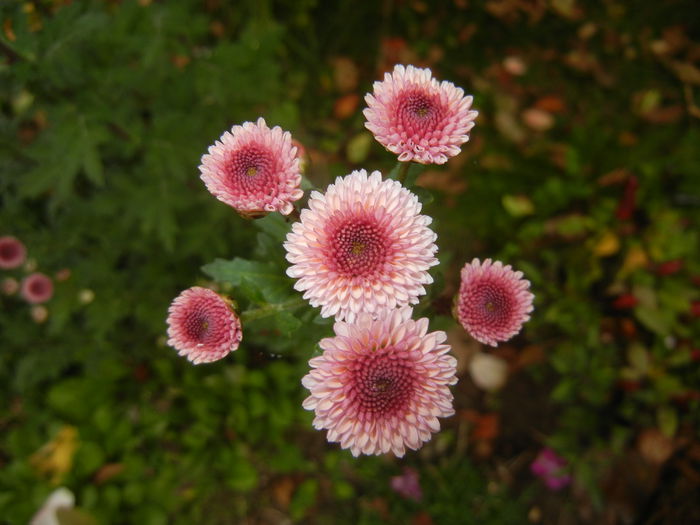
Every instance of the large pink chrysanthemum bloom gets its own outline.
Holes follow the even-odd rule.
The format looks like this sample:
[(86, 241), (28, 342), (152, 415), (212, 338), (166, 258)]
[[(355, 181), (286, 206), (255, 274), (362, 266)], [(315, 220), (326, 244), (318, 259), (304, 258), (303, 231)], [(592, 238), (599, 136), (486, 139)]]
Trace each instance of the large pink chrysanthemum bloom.
[(293, 211), (293, 202), (302, 198), (300, 164), (296, 147), (292, 145), (291, 135), (277, 126), (270, 130), (262, 117), (255, 123), (247, 122), (239, 126), (233, 126), (230, 132), (225, 132), (215, 144), (209, 147), (208, 154), (203, 155), (200, 166), (201, 178), (210, 192), (218, 199), (233, 207), (243, 216), (252, 217), (276, 211), (286, 215)]
[(217, 361), (238, 348), (242, 338), (241, 322), (229, 302), (210, 289), (195, 286), (185, 290), (171, 303), (167, 320), (168, 328), (168, 344), (176, 349), (180, 355), (184, 356), (194, 364)]
[(0, 238), (0, 269), (12, 269), (21, 266), (25, 260), (26, 256), (26, 249), (22, 242), (12, 236), (4, 236)]
[(461, 283), (457, 304), (458, 320), (469, 334), (482, 343), (494, 346), (499, 342), (508, 340), (520, 331), (523, 324), (529, 320), (534, 296), (529, 290), (530, 282), (523, 278), (522, 272), (512, 270), (510, 265), (505, 266), (499, 261), (492, 262), (490, 258), (482, 262), (476, 258), (470, 263), (466, 263), (461, 272)]
[(30, 304), (39, 304), (48, 301), (53, 295), (53, 282), (49, 277), (42, 273), (33, 273), (26, 277), (22, 282), (20, 293), (23, 298)]
[(287, 260), (292, 264), (286, 272), (290, 277), (298, 279), (295, 286), (314, 307), (320, 306), (322, 317), (336, 316), (338, 320), (352, 321), (361, 311), (372, 313), (418, 302), (417, 297), (426, 293), (424, 285), (433, 282), (427, 270), (438, 262), (434, 255), (437, 250), (435, 243), (436, 235), (428, 226), (433, 219), (419, 214), (421, 205), (416, 196), (393, 180), (382, 180), (381, 173), (377, 171), (368, 176), (366, 170), (358, 170), (343, 178), (339, 177), (327, 189), (326, 193), (312, 192), (307, 209), (302, 210), (300, 222), (294, 224), (286, 239)]
[(464, 95), (464, 91), (448, 81), (439, 82), (433, 77), (430, 69), (420, 69), (413, 66), (396, 65), (392, 73), (386, 73), (383, 81), (374, 82), (372, 94), (367, 94), (365, 100), (368, 106), (363, 112), (367, 120), (365, 125), (386, 149), (398, 155), (398, 161), (412, 161), (424, 164), (442, 164), (460, 152), (461, 145), (469, 140), (469, 133), (479, 112), (470, 109), (473, 97)]
[(441, 331), (428, 333), (428, 319), (411, 320), (412, 308), (405, 307), (381, 313), (377, 318), (365, 313), (359, 315), (356, 323), (337, 322), (334, 326), (336, 337), (323, 339), (319, 344), (324, 351), (322, 355), (311, 359), (309, 363), (312, 369), (301, 381), (311, 394), (302, 404), (305, 409), (315, 411), (314, 428), (328, 430), (327, 439), (331, 442), (339, 442), (342, 448), (350, 450), (354, 456), (392, 452), (397, 456), (403, 456), (406, 448), (416, 450), (441, 428), (437, 417), (447, 417), (454, 414), (449, 386), (456, 383), (456, 359), (446, 353), (451, 349), (445, 343), (447, 335)]

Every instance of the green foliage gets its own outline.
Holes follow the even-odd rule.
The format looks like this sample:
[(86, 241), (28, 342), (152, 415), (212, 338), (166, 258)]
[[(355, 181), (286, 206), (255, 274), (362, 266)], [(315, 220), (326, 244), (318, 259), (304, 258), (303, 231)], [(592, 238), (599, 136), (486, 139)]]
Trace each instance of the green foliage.
[[(697, 315), (691, 311), (700, 299), (699, 128), (691, 110), (699, 99), (690, 57), (698, 24), (687, 18), (692, 1), (632, 8), (612, 1), (598, 7), (580, 2), (537, 3), (528, 7), (450, 3), (421, 11), (421, 1), (393, 10), (378, 2), (179, 2), (37, 0), (0, 2), (0, 235), (17, 235), (28, 247), (31, 267), (55, 277), (66, 268), (71, 275), (57, 280), (45, 323), (33, 322), (30, 307), (17, 296), (0, 295), (0, 379), (5, 406), (0, 413), (0, 517), (9, 523), (26, 523), (59, 482), (74, 491), (80, 510), (64, 520), (142, 523), (225, 523), (262, 520), (266, 509), (297, 522), (370, 523), (521, 523), (538, 492), (530, 487), (529, 460), (545, 442), (569, 459), (576, 485), (585, 488), (595, 510), (604, 508), (608, 497), (600, 488), (615, 462), (636, 447), (642, 430), (657, 429), (673, 443), (691, 442), (700, 422)], [(332, 334), (331, 322), (306, 303), (287, 276), (282, 243), (291, 225), (278, 214), (247, 222), (210, 196), (197, 176), (200, 157), (225, 128), (261, 115), (302, 139), (312, 161), (302, 186), (308, 192), (355, 168), (378, 169), (417, 193), (438, 234), (440, 265), (432, 271), (435, 281), (414, 311), (431, 319), (431, 329), (454, 330), (450, 309), (461, 265), (475, 257), (499, 258), (525, 273), (536, 296), (535, 312), (523, 332), (503, 349), (514, 370), (504, 394), (475, 394), (465, 373), (455, 391), (458, 416), (446, 421), (437, 446), (395, 462), (382, 458), (353, 458), (312, 429), (312, 415), (301, 409), (307, 358), (320, 353), (319, 340)], [(411, 165), (405, 174), (364, 128), (361, 96), (395, 58), (430, 65), (438, 76), (474, 93), (480, 117), (463, 154), (442, 167)], [(222, 362), (193, 367), (165, 345), (165, 317), (172, 297), (193, 284), (216, 286), (234, 299), (245, 329), (241, 349)], [(472, 463), (472, 428), (464, 421), (464, 407), (500, 412), (502, 434), (494, 438), (491, 458)], [(408, 501), (391, 491), (389, 481), (408, 462), (420, 473), (423, 502)], [(75, 430), (75, 448), (69, 465), (47, 462), (38, 451), (70, 449), (59, 437)], [(340, 88), (338, 57), (357, 65), (355, 86)], [(525, 117), (532, 108), (543, 110), (552, 120), (550, 129), (533, 128)], [(359, 97), (355, 116), (337, 117), (336, 104), (347, 95)], [(632, 175), (639, 182), (628, 218), (619, 213)], [(534, 414), (522, 435), (513, 430), (519, 413)], [(505, 58), (522, 59), (523, 74), (506, 69)], [(531, 366), (517, 360), (529, 351), (544, 357)], [(0, 274), (20, 280), (30, 269), (22, 268)], [(669, 261), (681, 264), (673, 273), (659, 270)], [(524, 383), (528, 396), (509, 395)]]

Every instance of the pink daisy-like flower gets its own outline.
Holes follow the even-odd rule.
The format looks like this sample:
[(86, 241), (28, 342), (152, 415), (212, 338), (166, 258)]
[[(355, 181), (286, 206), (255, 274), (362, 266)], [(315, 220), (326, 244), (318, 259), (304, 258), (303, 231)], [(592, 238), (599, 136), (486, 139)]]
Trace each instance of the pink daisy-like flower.
[(22, 282), (20, 294), (29, 304), (37, 304), (46, 302), (53, 296), (53, 282), (49, 277), (42, 273), (33, 273), (25, 278)]
[(12, 269), (21, 266), (26, 257), (26, 249), (22, 242), (12, 236), (4, 236), (0, 238), (0, 269)]
[(473, 96), (465, 96), (463, 90), (446, 81), (440, 82), (433, 78), (430, 69), (420, 69), (413, 66), (396, 65), (392, 73), (386, 73), (383, 81), (373, 83), (373, 94), (367, 94), (365, 100), (368, 106), (363, 112), (367, 120), (365, 125), (386, 149), (398, 155), (398, 161), (412, 161), (424, 164), (442, 164), (460, 152), (460, 146), (469, 140), (469, 133), (479, 112), (470, 109), (473, 100)]
[(319, 346), (324, 350), (323, 354), (310, 360), (311, 371), (302, 379), (302, 383), (312, 394), (302, 403), (305, 409), (315, 411), (314, 428), (328, 430), (327, 439), (331, 442), (339, 442), (342, 448), (351, 450), (353, 455), (386, 453), (390, 451), (400, 457), (404, 455), (406, 447), (416, 450), (441, 428), (437, 417), (447, 417), (454, 414), (449, 386), (456, 383), (456, 359), (448, 354), (450, 346), (444, 343), (447, 335), (441, 331), (428, 333), (428, 319), (411, 320), (412, 308), (405, 307), (381, 313), (376, 319), (362, 312), (355, 323), (335, 322), (334, 329), (336, 336), (321, 340)]
[(313, 306), (320, 306), (322, 317), (336, 316), (338, 320), (352, 321), (361, 310), (373, 314), (379, 311), (418, 302), (417, 297), (426, 293), (424, 285), (433, 282), (427, 270), (438, 262), (434, 255), (437, 250), (435, 243), (436, 235), (428, 226), (433, 219), (419, 214), (421, 205), (416, 196), (393, 180), (382, 180), (381, 172), (375, 171), (368, 177), (366, 170), (358, 170), (328, 186), (325, 194), (312, 192), (307, 209), (302, 210), (299, 222), (294, 224), (286, 239), (287, 260), (292, 264), (286, 272), (290, 277), (298, 279), (295, 286)]
[(522, 278), (523, 274), (519, 271), (513, 271), (510, 265), (505, 266), (499, 261), (492, 262), (490, 258), (482, 262), (476, 258), (470, 263), (466, 263), (461, 272), (461, 283), (457, 304), (458, 319), (467, 332), (479, 341), (487, 345), (496, 346), (498, 342), (507, 340), (519, 332), (523, 324), (529, 320), (534, 296), (529, 290), (530, 282)]
[(229, 301), (209, 289), (195, 286), (185, 290), (171, 303), (167, 320), (168, 328), (168, 344), (177, 350), (180, 355), (185, 356), (194, 364), (217, 361), (238, 348), (242, 338), (241, 324)]
[(550, 448), (543, 448), (530, 466), (531, 472), (536, 476), (542, 479), (548, 488), (555, 491), (562, 489), (571, 483), (572, 479), (570, 475), (566, 473), (567, 461)]
[(233, 126), (230, 132), (225, 132), (215, 144), (209, 147), (208, 154), (203, 155), (200, 166), (201, 178), (210, 192), (218, 199), (233, 207), (243, 216), (252, 217), (275, 211), (288, 215), (293, 209), (293, 202), (302, 197), (300, 163), (296, 148), (292, 143), (291, 135), (277, 126), (270, 130), (262, 117), (256, 123), (246, 122), (240, 126)]

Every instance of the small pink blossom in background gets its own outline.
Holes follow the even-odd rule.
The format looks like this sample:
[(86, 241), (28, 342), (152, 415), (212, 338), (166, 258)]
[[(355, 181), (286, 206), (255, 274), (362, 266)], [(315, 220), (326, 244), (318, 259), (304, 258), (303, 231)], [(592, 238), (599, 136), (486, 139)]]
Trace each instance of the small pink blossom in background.
[(184, 356), (194, 364), (217, 361), (237, 349), (242, 338), (241, 323), (228, 301), (209, 289), (200, 287), (190, 287), (174, 299), (169, 309), (168, 324), (168, 344), (177, 350), (180, 356)]
[(9, 295), (14, 295), (18, 291), (20, 287), (19, 283), (16, 279), (12, 278), (5, 278), (2, 282), (2, 292), (6, 295), (11, 296)]
[(293, 202), (302, 198), (300, 164), (296, 148), (292, 143), (291, 135), (277, 126), (271, 129), (266, 124), (264, 119), (260, 118), (256, 123), (246, 122), (239, 126), (233, 126), (230, 132), (225, 132), (215, 144), (209, 147), (208, 154), (203, 155), (200, 166), (201, 178), (210, 192), (218, 199), (234, 208), (243, 216), (252, 217), (276, 211), (286, 215), (293, 211)]
[(530, 466), (531, 472), (542, 480), (549, 489), (554, 490), (559, 490), (567, 486), (571, 483), (572, 479), (570, 475), (566, 473), (567, 461), (563, 458), (557, 455), (555, 451), (550, 448), (543, 448)]
[(454, 414), (453, 399), (449, 386), (456, 383), (456, 359), (448, 354), (451, 346), (444, 344), (447, 335), (441, 331), (428, 333), (428, 319), (411, 320), (412, 308), (405, 307), (379, 313), (376, 319), (366, 313), (359, 314), (355, 323), (336, 322), (334, 326), (335, 337), (322, 339), (319, 344), (324, 354), (310, 360), (311, 371), (302, 379), (302, 383), (311, 393), (302, 404), (305, 409), (315, 411), (314, 426), (317, 430), (328, 429), (328, 442), (339, 442), (342, 449), (349, 449), (353, 455), (392, 453), (400, 457), (404, 455), (406, 448), (417, 450), (441, 428), (437, 417), (448, 417)]
[(301, 221), (293, 224), (284, 244), (287, 260), (292, 264), (287, 271), (288, 276), (297, 279), (294, 289), (305, 292), (304, 297), (315, 307), (321, 306), (321, 316), (351, 321), (361, 312), (375, 314), (380, 311), (418, 302), (418, 297), (426, 293), (424, 286), (433, 282), (427, 269), (439, 263), (434, 255), (437, 250), (435, 233), (428, 227), (433, 219), (420, 214), (421, 205), (417, 197), (396, 181), (382, 179), (381, 173), (377, 171), (368, 176), (366, 170), (358, 170), (343, 178), (339, 177), (327, 188), (326, 193), (312, 192), (307, 209), (301, 210)]
[(48, 301), (53, 295), (53, 282), (49, 277), (42, 273), (33, 273), (25, 278), (22, 282), (20, 295), (30, 304), (39, 304)]
[(49, 313), (48, 309), (42, 305), (34, 305), (31, 309), (30, 314), (34, 322), (38, 324), (42, 324), (47, 320)]
[(26, 258), (26, 249), (23, 243), (13, 236), (4, 236), (0, 238), (0, 269), (13, 269), (22, 265)]
[(416, 501), (421, 501), (423, 496), (418, 473), (415, 469), (408, 467), (404, 467), (402, 475), (394, 476), (391, 479), (390, 483), (393, 490), (406, 499), (412, 499)]
[(469, 140), (469, 133), (479, 112), (470, 109), (473, 97), (464, 95), (464, 91), (448, 81), (439, 82), (433, 77), (430, 69), (422, 69), (411, 66), (396, 65), (392, 73), (386, 73), (383, 81), (373, 83), (373, 94), (367, 94), (365, 100), (368, 106), (363, 112), (367, 120), (365, 126), (386, 149), (398, 155), (398, 160), (403, 162), (412, 161), (424, 164), (443, 164), (461, 151), (460, 146)]
[(70, 278), (71, 274), (71, 270), (68, 268), (64, 268), (58, 271), (57, 271), (55, 275), (55, 279), (60, 282), (66, 281)]
[(522, 278), (522, 272), (512, 270), (510, 265), (505, 266), (499, 261), (492, 262), (490, 258), (482, 262), (477, 258), (470, 263), (466, 263), (461, 272), (461, 283), (457, 301), (457, 314), (459, 322), (472, 337), (484, 344), (495, 346), (500, 342), (508, 340), (520, 331), (524, 323), (529, 320), (534, 296), (529, 290), (530, 282)]

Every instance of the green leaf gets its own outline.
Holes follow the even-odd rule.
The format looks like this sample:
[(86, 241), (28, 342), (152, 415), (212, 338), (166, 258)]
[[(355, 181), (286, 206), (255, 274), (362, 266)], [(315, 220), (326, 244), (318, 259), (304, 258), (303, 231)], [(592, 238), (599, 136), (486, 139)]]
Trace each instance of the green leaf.
[(318, 488), (318, 482), (314, 479), (308, 479), (299, 485), (293, 497), (289, 508), (291, 517), (295, 522), (303, 518), (307, 511), (315, 504)]
[(514, 217), (521, 217), (533, 214), (535, 211), (534, 203), (525, 195), (504, 195), (502, 198), (502, 205), (509, 214)]
[(640, 322), (649, 330), (660, 335), (665, 336), (669, 334), (670, 329), (669, 325), (670, 325), (669, 321), (663, 316), (661, 310), (642, 306), (635, 308), (635, 315)]
[(368, 156), (373, 139), (373, 137), (370, 133), (362, 132), (350, 139), (347, 145), (346, 154), (348, 161), (357, 164), (364, 162)]
[(259, 229), (268, 234), (274, 239), (281, 242), (285, 240), (287, 235), (291, 228), (290, 224), (286, 222), (282, 215), (278, 213), (272, 213), (262, 218), (254, 220), (253, 223)]
[(661, 406), (657, 412), (657, 420), (660, 429), (665, 436), (669, 437), (673, 437), (676, 432), (678, 424), (678, 417), (676, 411), (672, 408), (668, 406)]
[(202, 267), (203, 272), (217, 281), (230, 283), (237, 287), (252, 301), (258, 303), (279, 303), (290, 294), (290, 279), (271, 264), (239, 258), (235, 258), (230, 261), (219, 259)]

